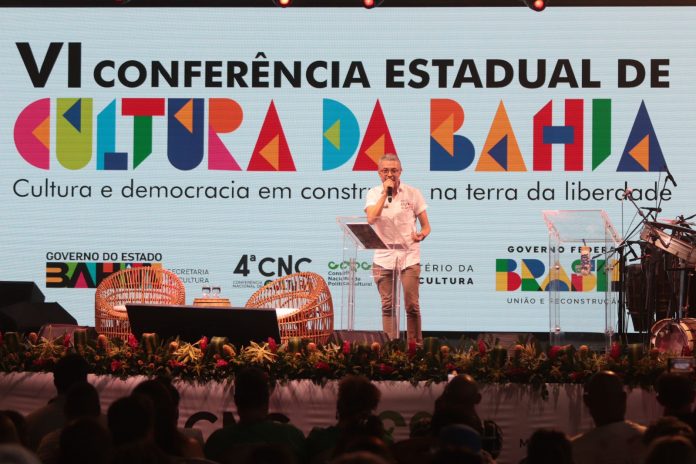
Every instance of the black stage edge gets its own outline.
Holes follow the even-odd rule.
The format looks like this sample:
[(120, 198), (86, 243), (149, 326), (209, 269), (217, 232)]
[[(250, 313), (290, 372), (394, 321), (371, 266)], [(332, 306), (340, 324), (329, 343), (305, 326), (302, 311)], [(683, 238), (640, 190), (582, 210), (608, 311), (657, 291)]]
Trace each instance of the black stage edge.
[(60, 324), (75, 325), (77, 322), (74, 317), (67, 312), (59, 303), (53, 302), (31, 302), (23, 301), (8, 306), (0, 307), (0, 331), (5, 332), (9, 331), (14, 332), (26, 333), (39, 331), (41, 327), (47, 324)]

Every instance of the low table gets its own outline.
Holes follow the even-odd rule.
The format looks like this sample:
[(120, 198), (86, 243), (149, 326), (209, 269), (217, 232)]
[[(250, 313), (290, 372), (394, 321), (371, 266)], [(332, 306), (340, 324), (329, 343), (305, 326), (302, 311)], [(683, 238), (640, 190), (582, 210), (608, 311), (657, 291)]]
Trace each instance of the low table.
[(193, 301), (193, 306), (210, 307), (232, 307), (230, 300), (227, 298), (223, 298), (219, 297), (217, 298), (195, 298)]

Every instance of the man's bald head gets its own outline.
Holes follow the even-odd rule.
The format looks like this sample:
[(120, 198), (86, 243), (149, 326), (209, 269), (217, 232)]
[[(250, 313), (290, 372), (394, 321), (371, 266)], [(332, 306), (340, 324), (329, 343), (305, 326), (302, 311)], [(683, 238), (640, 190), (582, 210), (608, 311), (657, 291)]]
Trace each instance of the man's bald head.
[(623, 380), (615, 373), (611, 371), (600, 371), (592, 376), (592, 377), (585, 386), (584, 393), (584, 400), (597, 426), (615, 422), (623, 421), (626, 409), (626, 394), (624, 390)]

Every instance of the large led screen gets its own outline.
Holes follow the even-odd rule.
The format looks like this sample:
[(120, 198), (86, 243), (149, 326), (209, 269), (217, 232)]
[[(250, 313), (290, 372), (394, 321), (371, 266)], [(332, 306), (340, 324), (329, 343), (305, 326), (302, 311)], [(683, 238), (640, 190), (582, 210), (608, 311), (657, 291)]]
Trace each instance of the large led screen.
[[(659, 221), (696, 214), (695, 108), (696, 8), (549, 8), (541, 14), (521, 8), (242, 9), (4, 9), (0, 17), (0, 280), (35, 281), (50, 301), (58, 301), (83, 324), (94, 324), (94, 290), (108, 274), (128, 266), (155, 265), (175, 271), (186, 285), (188, 304), (201, 295), (201, 287), (215, 285), (238, 307), (266, 282), (296, 271), (320, 273), (330, 285), (339, 327), (347, 255), (337, 217), (363, 215), (367, 189), (379, 184), (376, 161), (385, 153), (397, 153), (403, 165), (402, 181), (423, 191), (433, 232), (421, 246), (421, 305), (424, 331), (546, 331), (549, 327), (549, 285), (553, 280), (562, 290), (561, 318), (563, 331), (603, 332), (605, 289), (613, 284), (595, 273), (603, 265), (602, 244), (592, 243), (592, 273), (576, 274), (580, 243), (567, 243), (561, 251), (558, 279), (549, 278), (548, 232), (542, 210), (604, 210), (621, 239), (636, 225), (636, 207), (623, 197), (629, 188), (636, 206), (662, 208)], [(379, 298), (370, 276), (371, 253), (362, 251), (357, 254), (356, 329), (380, 328)]]

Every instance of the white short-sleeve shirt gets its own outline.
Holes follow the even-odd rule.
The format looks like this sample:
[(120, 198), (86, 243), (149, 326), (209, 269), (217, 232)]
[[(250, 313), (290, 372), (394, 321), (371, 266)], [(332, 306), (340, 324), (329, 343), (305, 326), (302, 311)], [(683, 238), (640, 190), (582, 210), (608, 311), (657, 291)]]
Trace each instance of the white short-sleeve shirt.
[[(417, 189), (404, 183), (400, 183), (397, 195), (395, 195), (391, 203), (386, 202), (382, 211), (381, 216), (391, 219), (398, 231), (404, 239), (408, 247), (405, 251), (385, 250), (375, 250), (373, 262), (382, 267), (390, 269), (394, 268), (396, 258), (399, 257), (401, 262), (401, 269), (420, 263), (420, 243), (413, 240), (412, 233), (416, 231), (416, 221), (419, 214), (426, 210), (427, 205), (421, 192)], [(366, 199), (365, 209), (376, 204), (383, 193), (383, 186), (379, 185), (369, 190)]]

